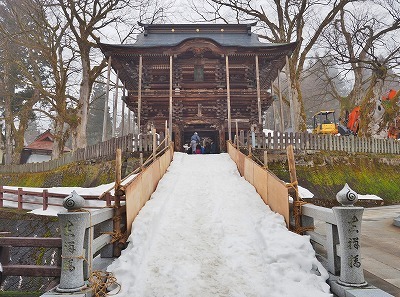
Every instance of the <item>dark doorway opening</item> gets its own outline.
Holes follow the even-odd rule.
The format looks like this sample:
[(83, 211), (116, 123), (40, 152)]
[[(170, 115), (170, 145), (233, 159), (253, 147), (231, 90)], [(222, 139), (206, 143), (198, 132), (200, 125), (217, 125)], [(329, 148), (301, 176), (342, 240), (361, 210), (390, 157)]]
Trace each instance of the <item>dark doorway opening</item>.
[(216, 130), (210, 127), (206, 127), (197, 125), (196, 126), (192, 126), (186, 127), (183, 133), (183, 144), (185, 145), (189, 145), (191, 140), (191, 136), (196, 132), (197, 132), (201, 140), (201, 145), (202, 145), (206, 144), (203, 142), (209, 142), (210, 144), (212, 140), (215, 144), (216, 148), (216, 153), (219, 153), (220, 149), (219, 148), (219, 131)]

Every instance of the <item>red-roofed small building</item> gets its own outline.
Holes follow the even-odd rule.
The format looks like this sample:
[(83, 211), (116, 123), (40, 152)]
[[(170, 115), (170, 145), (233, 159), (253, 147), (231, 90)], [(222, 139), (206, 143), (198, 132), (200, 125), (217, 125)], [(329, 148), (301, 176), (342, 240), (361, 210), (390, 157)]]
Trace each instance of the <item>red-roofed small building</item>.
[[(21, 164), (29, 163), (42, 162), (51, 160), (52, 150), (53, 152), (54, 137), (52, 133), (51, 134), (50, 129), (43, 133), (38, 136), (33, 142), (24, 148), (21, 154)], [(64, 147), (64, 153), (71, 151), (68, 147)]]

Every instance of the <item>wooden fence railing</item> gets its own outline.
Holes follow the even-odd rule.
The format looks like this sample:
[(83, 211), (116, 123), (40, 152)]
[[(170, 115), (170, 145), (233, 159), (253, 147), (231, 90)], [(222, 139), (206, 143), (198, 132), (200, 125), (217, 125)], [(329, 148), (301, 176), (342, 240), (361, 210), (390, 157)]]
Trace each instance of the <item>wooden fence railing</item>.
[[(113, 159), (115, 158), (116, 151), (119, 147), (124, 153), (125, 151), (132, 152), (152, 152), (153, 148), (153, 138), (152, 134), (141, 134), (137, 135), (130, 134), (117, 138), (113, 138), (109, 140), (64, 154), (59, 158), (45, 162), (22, 164), (18, 165), (14, 164), (10, 165), (0, 165), (0, 173), (13, 173), (36, 172), (40, 172), (53, 170), (61, 166), (74, 162), (94, 159), (106, 157)], [(159, 133), (158, 142), (161, 142), (164, 138), (164, 133)]]
[(280, 133), (278, 132), (265, 134), (263, 133), (255, 133), (254, 138), (251, 133), (246, 133), (242, 130), (239, 134), (239, 141), (248, 145), (255, 143), (255, 148), (264, 149), (274, 149), (285, 150), (288, 145), (293, 145), (296, 150), (314, 150), (341, 151), (351, 153), (365, 153), (388, 154), (400, 154), (400, 141), (393, 139), (380, 139), (360, 137), (350, 136), (321, 135), (306, 133)]
[[(0, 237), (0, 262), (2, 266), (2, 273), (0, 273), (0, 285), (7, 276), (27, 276), (38, 277), (42, 276), (53, 277), (59, 277), (61, 274), (61, 249), (62, 245), (61, 238), (54, 238), (22, 237)], [(21, 248), (26, 247), (46, 249), (57, 249), (55, 265), (34, 265), (18, 264), (10, 262), (10, 253), (12, 252), (11, 248)]]
[(288, 189), (285, 183), (277, 177), (270, 171), (267, 169), (262, 167), (254, 161), (250, 157), (245, 155), (233, 146), (232, 142), (227, 142), (228, 152), (231, 158), (236, 163), (240, 173), (248, 182), (254, 186), (257, 192), (262, 198), (265, 203), (274, 211), (282, 215), (285, 219), (287, 226), (289, 226), (289, 200)]
[[(0, 278), (0, 284), (8, 276), (28, 276), (37, 277), (41, 276), (58, 277), (63, 273), (63, 269), (61, 261), (61, 249), (63, 246), (61, 238), (19, 237), (0, 237), (0, 262), (3, 268)], [(111, 208), (104, 208), (85, 213), (89, 218), (84, 233), (85, 238), (83, 247), (84, 253), (83, 258), (85, 259), (84, 268), (83, 266), (85, 279), (89, 278), (90, 268), (92, 266), (94, 257), (100, 253), (102, 258), (113, 258), (113, 246), (112, 235), (115, 209)], [(14, 248), (21, 248), (23, 247), (54, 249), (58, 250), (55, 261), (53, 265), (22, 265), (10, 262), (10, 254)], [(125, 205), (121, 214), (125, 216)], [(64, 242), (64, 247), (69, 245)], [(95, 228), (97, 232), (94, 232)]]
[[(13, 202), (11, 203), (17, 204), (17, 208), (21, 210), (27, 208), (24, 208), (24, 204), (37, 205), (42, 205), (43, 210), (46, 210), (50, 206), (57, 206), (62, 207), (64, 198), (70, 194), (51, 193), (46, 189), (40, 192), (36, 191), (27, 191), (22, 188), (14, 189), (7, 189), (0, 185), (0, 208), (4, 207), (4, 201)], [(86, 200), (91, 201), (95, 201), (97, 205), (90, 205), (90, 201), (84, 208), (99, 208), (107, 206), (108, 207), (112, 205), (112, 201), (116, 198), (108, 192), (104, 195), (103, 200), (99, 200), (99, 195), (80, 195)], [(102, 201), (104, 205), (99, 205)], [(9, 194), (11, 195), (4, 195)]]

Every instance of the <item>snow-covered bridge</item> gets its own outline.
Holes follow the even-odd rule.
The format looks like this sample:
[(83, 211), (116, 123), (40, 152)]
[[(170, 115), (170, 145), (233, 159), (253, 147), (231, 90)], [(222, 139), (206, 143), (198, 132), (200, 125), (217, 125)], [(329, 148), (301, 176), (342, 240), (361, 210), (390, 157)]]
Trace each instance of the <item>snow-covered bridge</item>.
[(117, 296), (285, 296), (330, 296), (329, 287), (325, 282), (328, 274), (315, 257), (315, 253), (307, 237), (298, 235), (287, 230), (284, 217), (270, 210), (252, 185), (239, 174), (237, 167), (228, 154), (212, 155), (189, 155), (175, 152), (173, 160), (167, 172), (161, 180), (151, 198), (141, 210), (133, 223), (128, 246), (107, 270), (113, 271), (122, 289)]

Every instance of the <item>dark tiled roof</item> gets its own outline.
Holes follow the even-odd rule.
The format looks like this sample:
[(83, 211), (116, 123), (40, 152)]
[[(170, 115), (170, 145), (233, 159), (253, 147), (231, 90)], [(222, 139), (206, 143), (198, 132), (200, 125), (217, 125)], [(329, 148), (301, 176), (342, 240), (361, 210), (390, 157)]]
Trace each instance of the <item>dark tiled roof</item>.
[(135, 44), (131, 45), (133, 47), (146, 47), (169, 46), (174, 46), (179, 44), (186, 40), (193, 39), (210, 39), (222, 46), (231, 46), (254, 47), (267, 47), (276, 46), (276, 44), (266, 43), (260, 42), (257, 35), (253, 33), (249, 34), (237, 33), (227, 33), (223, 32), (217, 33), (199, 33), (179, 33), (172, 32), (168, 33), (152, 33), (147, 35), (147, 36), (143, 33), (139, 34), (137, 40)]
[(207, 39), (213, 41), (221, 46), (227, 47), (231, 46), (252, 48), (250, 47), (259, 47), (266, 48), (279, 46), (281, 44), (260, 42), (258, 35), (251, 32), (251, 29), (256, 23), (250, 24), (140, 24), (143, 28), (143, 32), (138, 34), (136, 42), (133, 44), (127, 44), (113, 45), (113, 47), (122, 49), (125, 48), (147, 48), (165, 46), (175, 46), (185, 41), (195, 39)]

